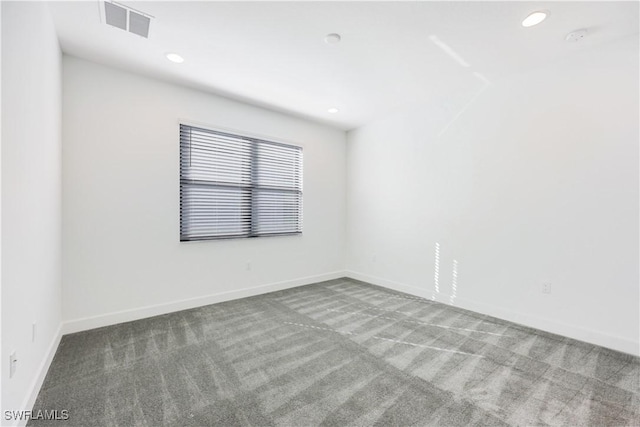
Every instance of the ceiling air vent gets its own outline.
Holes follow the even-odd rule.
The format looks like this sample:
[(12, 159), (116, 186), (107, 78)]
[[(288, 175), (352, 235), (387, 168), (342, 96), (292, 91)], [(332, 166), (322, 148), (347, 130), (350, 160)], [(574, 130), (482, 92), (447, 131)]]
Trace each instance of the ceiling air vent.
[(135, 34), (139, 35), (143, 37), (148, 38), (149, 28), (150, 22), (150, 18), (141, 14), (131, 11), (129, 13), (129, 31)]
[(140, 11), (132, 9), (119, 3), (106, 1), (104, 3), (104, 22), (107, 24), (138, 35), (148, 39), (150, 22), (152, 16)]

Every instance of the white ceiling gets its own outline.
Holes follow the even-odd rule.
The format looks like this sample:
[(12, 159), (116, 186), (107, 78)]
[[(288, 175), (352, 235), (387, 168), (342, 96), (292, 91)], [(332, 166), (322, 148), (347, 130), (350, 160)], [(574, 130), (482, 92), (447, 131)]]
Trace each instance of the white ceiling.
[[(435, 102), (442, 105), (458, 105), (485, 85), (483, 77), (492, 82), (563, 58), (576, 52), (638, 33), (638, 2), (265, 2), (119, 1), (153, 16), (148, 40), (101, 22), (100, 1), (88, 1), (51, 3), (51, 9), (63, 51), (72, 55), (319, 121), (343, 129), (351, 129), (404, 108), (427, 102)], [(520, 23), (530, 12), (543, 9), (550, 10), (550, 17), (537, 27), (523, 28)], [(433, 36), (453, 49), (471, 66), (463, 67), (433, 42)], [(568, 32), (582, 28), (590, 30), (586, 39), (574, 44), (563, 41)], [(169, 63), (164, 56), (166, 52), (177, 52), (186, 59), (182, 64)], [(328, 46), (323, 39), (327, 33), (340, 33), (342, 43)], [(329, 107), (340, 108), (339, 114), (328, 114)]]

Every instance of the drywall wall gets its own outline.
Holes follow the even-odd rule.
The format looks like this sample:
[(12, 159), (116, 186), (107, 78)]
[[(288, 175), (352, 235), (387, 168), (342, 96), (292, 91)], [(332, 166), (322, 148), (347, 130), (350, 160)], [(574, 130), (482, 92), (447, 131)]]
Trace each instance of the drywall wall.
[[(2, 298), (2, 243), (2, 196), (1, 198), (2, 190), (2, 118), (2, 113), (1, 115), (2, 107), (1, 103), (2, 97), (2, 53), (2, 7), (0, 4), (0, 351), (2, 351)], [(2, 404), (2, 372), (0, 367), (0, 412), (4, 408)]]
[[(632, 37), (572, 55), (570, 44), (564, 60), (484, 87), (482, 83), (468, 93), (469, 104), (446, 116), (436, 105), (426, 105), (370, 124), (348, 134), (348, 267), (351, 276), (598, 344), (637, 354), (639, 332), (638, 173), (638, 40)], [(543, 283), (551, 283), (551, 294), (542, 293)]]
[[(2, 390), (2, 425), (14, 423), (6, 418), (4, 410), (30, 409), (58, 340), (61, 320), (61, 54), (53, 25), (46, 4), (42, 2), (2, 2), (2, 180), (2, 362), (1, 366)], [(12, 351), (17, 351), (17, 369), (13, 377), (9, 379), (9, 356)], [(36, 322), (35, 340), (32, 340), (32, 322)]]
[[(346, 137), (344, 132), (281, 114), (204, 93), (135, 75), (65, 55), (63, 61), (63, 316), (71, 325), (68, 330), (76, 330), (267, 291), (342, 275), (344, 268), (346, 185)], [(179, 120), (270, 137), (302, 146), (304, 151), (304, 222), (303, 235), (247, 239), (189, 242), (179, 242)]]

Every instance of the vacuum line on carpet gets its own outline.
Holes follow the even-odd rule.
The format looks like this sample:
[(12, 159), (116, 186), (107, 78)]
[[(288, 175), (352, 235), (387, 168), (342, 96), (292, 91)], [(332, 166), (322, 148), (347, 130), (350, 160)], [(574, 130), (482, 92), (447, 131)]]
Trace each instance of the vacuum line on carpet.
[[(387, 317), (380, 315), (370, 315), (365, 313), (357, 312), (348, 312), (340, 310), (334, 309), (326, 309), (326, 311), (338, 312), (347, 314), (360, 315), (374, 318), (378, 318), (388, 320), (399, 321), (424, 325), (448, 329), (458, 330), (485, 334), (504, 337), (509, 337), (509, 336), (502, 334), (483, 331), (473, 329), (461, 328), (454, 327), (434, 324), (419, 321), (415, 320), (403, 319), (399, 319)], [(401, 312), (397, 313), (405, 314)]]
[[(476, 354), (469, 353), (437, 347), (420, 344), (397, 340), (395, 340), (377, 336), (373, 336), (370, 338), (406, 345), (423, 348), (431, 349), (439, 351), (447, 352), (477, 357), (483, 357), (483, 356)], [(357, 335), (352, 332), (348, 332), (340, 331), (330, 328), (326, 328), (303, 324), (290, 322), (282, 322), (285, 324), (307, 328), (312, 329), (320, 330), (329, 331), (341, 334), (352, 335)]]

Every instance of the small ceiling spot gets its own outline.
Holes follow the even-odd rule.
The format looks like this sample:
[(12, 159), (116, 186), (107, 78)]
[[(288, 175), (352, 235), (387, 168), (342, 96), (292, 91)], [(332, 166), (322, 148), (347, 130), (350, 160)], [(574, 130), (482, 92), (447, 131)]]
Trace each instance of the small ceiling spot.
[(564, 39), (568, 42), (577, 42), (583, 39), (588, 33), (589, 32), (585, 29), (582, 29), (571, 32)]
[(341, 37), (339, 34), (335, 33), (331, 33), (327, 35), (326, 35), (324, 39), (327, 44), (336, 44), (340, 42), (341, 41)]
[(339, 112), (339, 109), (334, 107), (332, 107), (327, 110), (329, 113), (334, 114)]
[(176, 63), (180, 63), (184, 62), (184, 58), (181, 56), (175, 53), (167, 53), (166, 56), (167, 59), (172, 62)]
[(536, 25), (540, 23), (545, 20), (548, 16), (550, 12), (544, 11), (535, 11), (528, 15), (522, 22), (522, 26), (527, 27), (531, 27)]

